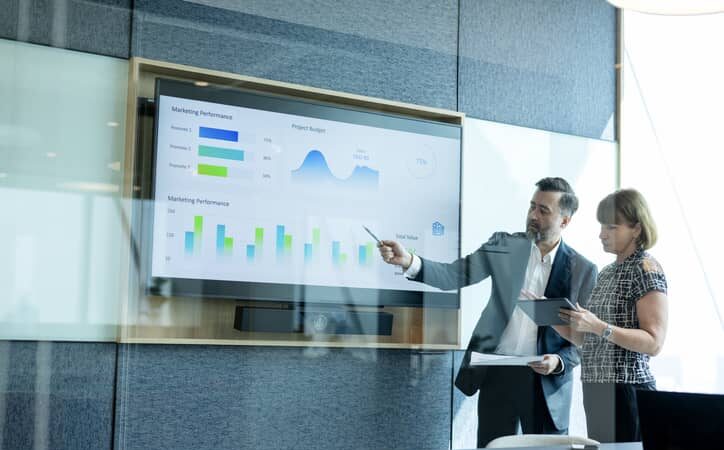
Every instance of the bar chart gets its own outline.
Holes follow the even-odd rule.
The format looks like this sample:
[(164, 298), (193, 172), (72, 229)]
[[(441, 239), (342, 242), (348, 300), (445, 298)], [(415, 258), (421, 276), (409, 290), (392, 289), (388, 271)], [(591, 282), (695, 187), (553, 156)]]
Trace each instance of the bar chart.
[[(205, 252), (213, 252), (218, 257), (228, 258), (238, 256), (237, 263), (252, 264), (262, 263), (273, 255), (266, 253), (266, 249), (273, 249), (274, 263), (292, 262), (298, 256), (307, 265), (319, 265), (337, 267), (342, 267), (349, 264), (359, 267), (371, 267), (375, 262), (376, 248), (374, 242), (348, 242), (334, 239), (326, 236), (321, 227), (313, 227), (305, 233), (312, 238), (306, 242), (296, 239), (287, 225), (279, 224), (272, 226), (253, 226), (253, 243), (244, 243), (244, 236), (232, 236), (226, 223), (215, 223), (215, 245), (206, 247), (202, 245), (204, 239), (203, 228), (208, 219), (201, 215), (193, 216), (193, 231), (185, 231), (183, 244), (186, 257), (204, 258)], [(273, 230), (273, 243), (266, 243), (265, 238), (271, 236), (266, 229)]]
[[(198, 128), (198, 143), (190, 146), (196, 148), (195, 155), (199, 158), (193, 165), (196, 174), (206, 179), (218, 179), (242, 181), (252, 181), (256, 178), (262, 179), (264, 172), (267, 178), (271, 178), (270, 170), (264, 170), (255, 163), (254, 152), (250, 151), (242, 141), (239, 131), (227, 129), (204, 127)], [(261, 163), (269, 159), (262, 158)]]

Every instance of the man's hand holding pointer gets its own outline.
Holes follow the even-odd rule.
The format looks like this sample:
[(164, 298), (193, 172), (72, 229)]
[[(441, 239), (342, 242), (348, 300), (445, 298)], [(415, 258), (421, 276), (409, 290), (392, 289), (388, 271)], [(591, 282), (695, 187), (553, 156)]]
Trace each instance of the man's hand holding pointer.
[(412, 254), (407, 251), (402, 245), (395, 241), (389, 240), (380, 240), (378, 246), (379, 251), (383, 261), (389, 264), (401, 266), (406, 271), (410, 266), (412, 264), (413, 258)]

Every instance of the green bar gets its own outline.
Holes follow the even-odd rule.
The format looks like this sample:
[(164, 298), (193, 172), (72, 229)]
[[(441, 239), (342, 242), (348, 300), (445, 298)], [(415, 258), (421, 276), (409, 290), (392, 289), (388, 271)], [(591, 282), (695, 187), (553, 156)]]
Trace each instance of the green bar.
[(320, 240), (321, 242), (320, 235), (320, 229), (318, 228), (313, 228), (312, 231), (312, 243), (315, 248), (316, 251), (320, 245)]
[(372, 256), (374, 251), (374, 247), (375, 247), (373, 243), (367, 243), (366, 248), (366, 254), (367, 258), (366, 260), (366, 264), (369, 265), (371, 264), (373, 258)]
[(198, 164), (198, 174), (201, 175), (221, 177), (227, 177), (228, 169), (227, 167), (204, 164)]
[(225, 237), (224, 240), (224, 249), (226, 253), (231, 253), (231, 252), (233, 248), (233, 238), (231, 237)]
[(209, 146), (200, 145), (198, 148), (198, 154), (199, 156), (216, 158), (240, 161), (244, 161), (244, 151), (240, 150)]
[(292, 245), (292, 236), (287, 234), (286, 234), (284, 236), (284, 247), (285, 251), (291, 251)]
[(264, 229), (259, 227), (258, 226), (255, 230), (255, 244), (257, 248), (259, 248), (263, 246), (264, 233)]
[(201, 247), (202, 236), (203, 226), (203, 216), (194, 216), (194, 245), (193, 243), (194, 252), (198, 252)]
[(340, 263), (345, 264), (347, 260), (347, 254), (343, 253), (341, 254), (340, 255)]

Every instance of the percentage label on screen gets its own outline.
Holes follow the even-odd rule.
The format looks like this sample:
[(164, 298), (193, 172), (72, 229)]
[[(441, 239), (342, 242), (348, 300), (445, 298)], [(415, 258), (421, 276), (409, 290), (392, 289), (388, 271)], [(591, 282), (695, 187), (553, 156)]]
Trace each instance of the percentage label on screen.
[(434, 152), (428, 149), (422, 148), (416, 151), (412, 156), (406, 160), (406, 165), (411, 175), (416, 178), (420, 179), (432, 176), (436, 168), (436, 160)]

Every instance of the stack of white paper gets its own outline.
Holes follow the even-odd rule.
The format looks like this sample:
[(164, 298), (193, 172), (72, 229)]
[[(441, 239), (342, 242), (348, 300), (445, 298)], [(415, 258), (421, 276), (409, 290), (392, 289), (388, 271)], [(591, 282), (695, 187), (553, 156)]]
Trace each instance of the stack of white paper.
[(543, 356), (539, 355), (529, 356), (516, 356), (492, 354), (485, 354), (472, 351), (470, 365), (473, 366), (524, 366), (532, 362), (540, 362), (543, 360)]

